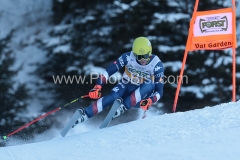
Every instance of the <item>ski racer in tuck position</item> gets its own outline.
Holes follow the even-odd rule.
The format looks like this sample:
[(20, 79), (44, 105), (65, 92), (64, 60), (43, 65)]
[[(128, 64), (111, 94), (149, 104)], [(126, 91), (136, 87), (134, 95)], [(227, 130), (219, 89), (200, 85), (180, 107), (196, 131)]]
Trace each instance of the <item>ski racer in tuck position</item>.
[[(79, 123), (81, 123), (85, 121), (104, 110), (107, 106), (112, 105), (115, 100), (119, 100), (121, 105), (117, 110), (113, 118), (116, 118), (127, 110), (133, 108), (140, 108), (147, 110), (151, 105), (159, 100), (163, 95), (163, 90), (164, 84), (163, 80), (164, 76), (164, 68), (160, 59), (156, 55), (152, 54), (152, 47), (150, 41), (145, 37), (138, 37), (133, 41), (132, 51), (123, 54), (106, 69), (101, 75), (98, 79), (96, 84), (93, 89), (89, 92), (88, 96), (93, 99), (99, 99), (91, 105), (86, 108), (78, 108), (82, 115), (76, 122), (72, 127), (74, 127)], [(125, 69), (121, 81), (112, 89), (110, 94), (104, 97), (101, 97), (101, 91), (102, 87), (107, 81), (109, 77), (118, 71), (125, 66)]]

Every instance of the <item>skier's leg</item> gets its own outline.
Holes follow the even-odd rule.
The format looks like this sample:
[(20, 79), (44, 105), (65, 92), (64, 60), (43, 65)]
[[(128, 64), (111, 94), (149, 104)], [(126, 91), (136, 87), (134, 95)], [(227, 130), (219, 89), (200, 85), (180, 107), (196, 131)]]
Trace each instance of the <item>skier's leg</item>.
[(129, 83), (127, 85), (126, 83), (127, 91), (125, 93), (121, 98), (117, 98), (118, 102), (119, 100), (120, 105), (115, 114), (113, 117), (114, 118), (118, 117), (119, 116), (125, 112), (128, 108), (127, 109), (123, 103), (123, 99), (124, 99), (129, 96), (126, 96), (130, 94), (138, 88), (139, 87), (133, 84)]
[[(140, 108), (140, 100), (138, 103), (137, 102), (135, 106), (132, 106), (132, 108)], [(153, 92), (151, 92), (145, 97), (147, 98), (143, 98), (146, 99), (152, 96), (153, 94)], [(143, 100), (144, 99), (142, 99), (142, 100)]]
[(139, 106), (139, 102), (144, 99), (150, 96), (153, 91), (155, 86), (154, 83), (144, 83), (140, 85), (139, 88), (138, 88), (133, 92), (132, 92), (130, 96), (126, 97), (123, 102), (124, 106), (128, 109), (132, 108), (132, 107), (136, 108), (135, 107)]
[(131, 84), (128, 84), (128, 89), (127, 93), (131, 93), (130, 95), (123, 99), (119, 99), (120, 103), (120, 105), (119, 109), (118, 109), (113, 117), (114, 118), (118, 117), (119, 116), (125, 112), (127, 110), (132, 108), (132, 107), (136, 108), (140, 108), (140, 102), (141, 100), (146, 98), (150, 96), (153, 92), (155, 85), (152, 83), (144, 83), (139, 86), (139, 87), (135, 85)]
[(126, 86), (120, 82), (112, 89), (112, 90), (110, 94), (106, 96), (101, 98), (96, 101), (91, 105), (85, 108), (81, 108), (80, 106), (79, 110), (82, 114), (82, 115), (75, 123), (72, 127), (72, 128), (76, 126), (79, 123), (81, 123), (87, 120), (95, 115), (99, 113), (108, 106), (112, 104), (117, 98), (122, 97), (126, 91)]
[(124, 84), (120, 82), (121, 83), (119, 83), (112, 89), (110, 94), (106, 96), (99, 99), (91, 105), (84, 109), (86, 113), (89, 118), (99, 113), (114, 102), (115, 100), (116, 99), (123, 96), (124, 95), (126, 91), (126, 87), (125, 84)]

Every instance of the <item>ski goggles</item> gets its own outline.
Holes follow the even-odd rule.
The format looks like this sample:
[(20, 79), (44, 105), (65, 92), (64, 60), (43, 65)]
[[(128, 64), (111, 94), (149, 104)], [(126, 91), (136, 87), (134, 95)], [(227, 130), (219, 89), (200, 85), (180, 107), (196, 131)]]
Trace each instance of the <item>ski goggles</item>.
[(149, 59), (150, 56), (148, 55), (150, 54), (138, 55), (135, 53), (134, 54), (135, 56), (138, 61), (142, 60), (143, 59), (145, 60)]

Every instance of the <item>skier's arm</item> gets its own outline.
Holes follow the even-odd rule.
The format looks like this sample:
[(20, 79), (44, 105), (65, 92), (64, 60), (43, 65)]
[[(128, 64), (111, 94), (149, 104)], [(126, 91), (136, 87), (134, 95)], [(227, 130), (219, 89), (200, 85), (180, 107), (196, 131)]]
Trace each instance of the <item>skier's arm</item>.
[(164, 79), (164, 68), (161, 62), (159, 62), (155, 67), (155, 74), (154, 72), (155, 80), (154, 78), (155, 82), (155, 92), (153, 96), (151, 97), (150, 97), (152, 101), (152, 103), (154, 103), (158, 101), (163, 95)]
[(88, 94), (90, 98), (95, 99), (99, 99), (101, 96), (101, 90), (102, 86), (106, 83), (109, 77), (118, 71), (124, 66), (128, 63), (127, 58), (129, 56), (130, 52), (128, 52), (122, 55), (107, 68), (100, 76), (97, 80), (97, 82), (93, 89), (89, 91), (89, 94)]
[(154, 71), (154, 82), (153, 82), (155, 86), (154, 92), (153, 96), (150, 97), (141, 101), (140, 104), (140, 108), (142, 108), (144, 110), (148, 110), (148, 109), (152, 104), (157, 102), (163, 95), (164, 79), (163, 80), (164, 76), (164, 69), (161, 62), (160, 62), (155, 66)]
[(97, 85), (103, 86), (107, 81), (109, 77), (118, 71), (122, 68), (128, 63), (127, 58), (129, 56), (130, 52), (129, 52), (122, 54), (119, 58), (112, 63), (100, 76), (97, 81)]

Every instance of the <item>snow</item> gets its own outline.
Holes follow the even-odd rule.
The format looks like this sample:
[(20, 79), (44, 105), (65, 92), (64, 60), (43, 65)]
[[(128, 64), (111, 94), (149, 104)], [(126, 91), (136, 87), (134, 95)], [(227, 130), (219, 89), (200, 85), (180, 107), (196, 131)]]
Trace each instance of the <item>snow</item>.
[(188, 14), (178, 13), (172, 13), (166, 14), (158, 13), (154, 13), (154, 18), (155, 16), (158, 20), (158, 23), (161, 23), (162, 21), (166, 22), (164, 21), (169, 22), (174, 22), (181, 19), (191, 18)]
[(124, 10), (130, 9), (129, 8), (130, 6), (126, 4), (118, 2), (119, 1), (114, 1), (114, 4), (120, 7)]
[(181, 45), (182, 46), (170, 46), (162, 45), (158, 45), (158, 51), (165, 53), (172, 51), (175, 52), (179, 50), (183, 50), (184, 51), (185, 50), (185, 46)]
[(178, 61), (173, 61), (175, 62), (169, 61), (168, 62), (164, 62), (164, 67), (167, 68), (165, 67), (170, 67), (173, 72), (179, 71), (180, 70), (182, 66), (182, 62)]
[[(103, 74), (105, 70), (105, 68), (95, 66), (91, 63), (89, 63), (89, 64), (83, 67), (83, 69), (86, 75), (90, 75), (91, 77), (95, 79), (96, 77), (96, 80), (99, 76), (99, 74)], [(122, 76), (123, 75), (119, 72), (117, 72), (115, 73), (109, 77), (110, 81), (111, 84), (111, 81), (113, 85), (116, 81), (121, 80)]]
[(68, 44), (66, 45), (57, 46), (53, 51), (53, 53), (63, 52), (64, 53), (68, 53), (70, 50), (71, 46), (69, 46)]
[(209, 159), (228, 159), (235, 160), (239, 159), (240, 155), (239, 149), (240, 145), (240, 115), (240, 101), (221, 104), (213, 107), (206, 107), (203, 109), (194, 110), (186, 112), (177, 112), (172, 114), (168, 114), (152, 116), (130, 122), (117, 125), (102, 129), (95, 129), (83, 132), (78, 131), (84, 129), (83, 123), (71, 130), (69, 134), (63, 138), (58, 135), (55, 139), (29, 144), (4, 147), (0, 148), (0, 159), (9, 160), (19, 159), (24, 160), (54, 160), (79, 159), (83, 160), (108, 159), (134, 159), (138, 160), (145, 159), (162, 159), (179, 160), (192, 159), (196, 160)]

